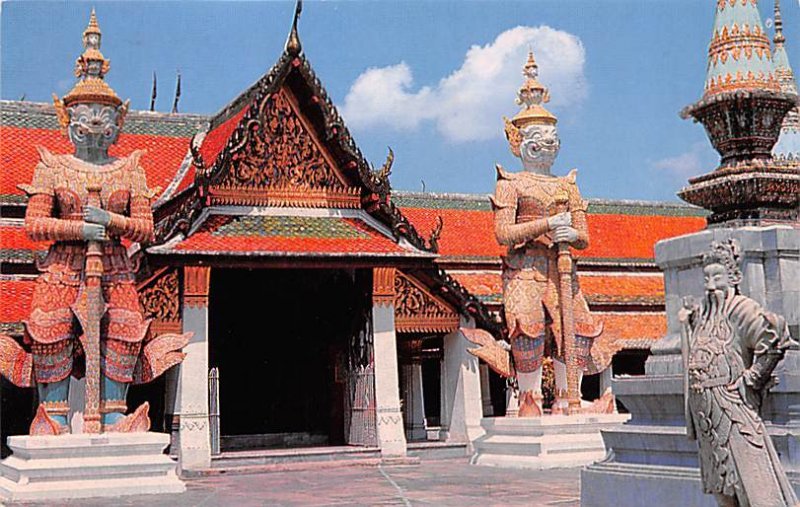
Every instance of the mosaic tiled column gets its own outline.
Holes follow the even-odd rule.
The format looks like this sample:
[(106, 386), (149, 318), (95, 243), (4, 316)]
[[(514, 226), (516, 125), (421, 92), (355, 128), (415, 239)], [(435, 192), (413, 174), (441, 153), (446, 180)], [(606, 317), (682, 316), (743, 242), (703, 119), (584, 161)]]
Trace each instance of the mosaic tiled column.
[(196, 470), (210, 467), (211, 457), (210, 448), (208, 392), (208, 307), (210, 268), (206, 266), (188, 266), (184, 268), (183, 313), (183, 328), (185, 332), (193, 332), (193, 336), (189, 344), (184, 350), (187, 355), (180, 367), (175, 407), (180, 422), (179, 431), (179, 462), (181, 470)]
[[(470, 443), (483, 434), (481, 427), (482, 411), (481, 388), (478, 358), (468, 352), (469, 342), (460, 331), (454, 331), (444, 337), (444, 358), (442, 375), (445, 379), (442, 394), (442, 427), (446, 436), (445, 440), (449, 442)], [(462, 318), (461, 327), (475, 327), (472, 319), (466, 320)]]
[(378, 441), (383, 457), (406, 457), (406, 441), (403, 425), (403, 415), (400, 405), (397, 348), (394, 313), (394, 288), (395, 268), (375, 268), (373, 272), (373, 306), (372, 311), (374, 342), (375, 372), (375, 393)]

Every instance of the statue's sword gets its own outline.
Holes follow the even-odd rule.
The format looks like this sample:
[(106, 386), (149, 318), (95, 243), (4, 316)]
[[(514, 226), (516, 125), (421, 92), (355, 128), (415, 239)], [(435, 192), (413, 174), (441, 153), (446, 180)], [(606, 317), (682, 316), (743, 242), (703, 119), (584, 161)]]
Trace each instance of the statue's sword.
[[(83, 329), (81, 340), (84, 351), (86, 369), (85, 376), (85, 400), (83, 433), (101, 433), (100, 397), (100, 337), (101, 321), (106, 310), (106, 305), (103, 298), (101, 282), (103, 271), (102, 257), (103, 253), (102, 243), (98, 241), (89, 241), (87, 245), (83, 283), (72, 309)], [(101, 181), (96, 176), (88, 181), (86, 188), (88, 195), (86, 204), (101, 208), (100, 193), (102, 189)]]
[[(559, 274), (559, 304), (560, 308), (562, 337), (561, 349), (565, 357), (567, 373), (567, 394), (570, 414), (579, 412), (581, 400), (579, 380), (580, 376), (577, 354), (572, 287), (573, 283), (572, 276), (572, 260), (568, 242), (558, 242), (557, 246), (558, 250), (557, 269)], [(569, 211), (569, 195), (564, 192), (559, 192), (554, 196), (555, 214)]]

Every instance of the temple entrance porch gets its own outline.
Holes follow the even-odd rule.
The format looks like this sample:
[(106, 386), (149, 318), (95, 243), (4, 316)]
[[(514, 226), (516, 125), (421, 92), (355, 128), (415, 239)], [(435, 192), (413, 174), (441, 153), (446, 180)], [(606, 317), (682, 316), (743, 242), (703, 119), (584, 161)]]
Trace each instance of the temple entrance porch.
[(363, 309), (369, 298), (369, 288), (355, 270), (333, 269), (214, 269), (211, 274), (209, 305), (209, 366), (219, 370), (219, 422), (222, 451), (248, 449), (342, 445), (348, 443), (345, 433), (348, 383), (348, 353), (350, 338), (365, 326)]

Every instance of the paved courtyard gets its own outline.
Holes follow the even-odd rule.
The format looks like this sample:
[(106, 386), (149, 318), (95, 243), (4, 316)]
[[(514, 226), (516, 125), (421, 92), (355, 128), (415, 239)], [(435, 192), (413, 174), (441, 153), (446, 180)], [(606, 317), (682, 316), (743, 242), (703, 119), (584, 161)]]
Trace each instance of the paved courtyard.
[(415, 466), (375, 467), (356, 466), (285, 472), (276, 472), (248, 475), (225, 475), (189, 480), (187, 493), (179, 495), (151, 496), (137, 496), (109, 499), (62, 501), (43, 504), (19, 504), (30, 506), (136, 506), (159, 507), (193, 506), (200, 507), (303, 506), (453, 506), (461, 507), (478, 506), (544, 506), (575, 507), (579, 505), (579, 469), (561, 469), (545, 471), (524, 471), (472, 466), (462, 460), (443, 460), (439, 461), (425, 461)]

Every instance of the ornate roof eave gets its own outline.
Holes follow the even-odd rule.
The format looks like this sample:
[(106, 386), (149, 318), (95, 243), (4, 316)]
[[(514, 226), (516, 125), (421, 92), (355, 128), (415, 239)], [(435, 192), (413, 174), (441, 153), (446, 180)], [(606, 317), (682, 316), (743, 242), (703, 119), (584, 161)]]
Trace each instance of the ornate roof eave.
[(503, 339), (505, 326), (500, 317), (491, 311), (488, 305), (482, 302), (442, 268), (437, 267), (430, 269), (412, 270), (414, 277), (424, 283), (436, 296), (440, 297), (453, 306), (465, 317), (474, 319), (476, 326), (489, 332), (499, 339)]
[[(259, 105), (269, 95), (276, 92), (285, 82), (291, 87), (302, 86), (307, 90), (292, 90), (302, 92), (310, 99), (303, 102), (309, 114), (316, 117), (316, 126), (322, 133), (321, 137), (348, 175), (354, 175), (356, 181), (362, 188), (361, 202), (368, 213), (386, 225), (398, 241), (404, 239), (414, 247), (426, 252), (437, 253), (438, 249), (437, 240), (441, 231), (441, 221), (428, 238), (423, 238), (395, 204), (391, 200), (391, 188), (388, 177), (390, 172), (392, 157), (391, 151), (386, 164), (378, 171), (373, 170), (354, 140), (338, 111), (300, 48), (288, 43), (298, 39), (294, 30), (281, 56), (267, 73), (214, 117), (209, 124), (209, 132), (244, 108), (248, 108), (221, 151), (211, 163), (203, 159), (196, 143), (192, 142), (192, 153), (196, 174), (192, 195), (183, 198), (191, 202), (177, 207), (182, 210), (195, 210), (199, 201), (201, 208), (208, 195), (208, 187), (222, 179), (233, 155), (244, 147), (253, 126), (257, 125), (259, 120)], [(162, 244), (178, 232), (192, 229), (193, 217), (185, 217), (172, 220), (157, 229), (157, 241)], [(295, 73), (300, 76), (299, 80), (289, 79)], [(316, 105), (316, 113), (310, 108)], [(199, 214), (193, 212), (194, 219)]]

